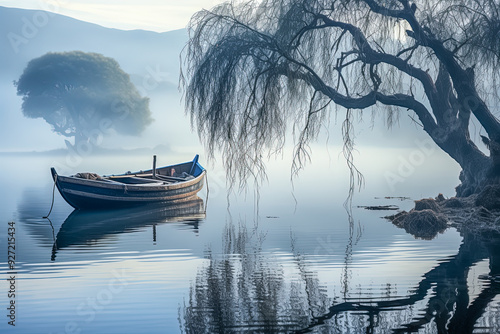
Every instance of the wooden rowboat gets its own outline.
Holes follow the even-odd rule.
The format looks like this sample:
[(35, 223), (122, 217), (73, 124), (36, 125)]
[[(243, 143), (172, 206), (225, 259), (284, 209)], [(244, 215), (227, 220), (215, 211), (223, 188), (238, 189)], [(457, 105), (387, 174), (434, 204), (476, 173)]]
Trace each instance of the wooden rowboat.
[(76, 209), (107, 209), (137, 206), (156, 203), (162, 203), (170, 205), (192, 199), (202, 189), (206, 171), (198, 162), (198, 154), (194, 159), (188, 162), (156, 168), (156, 155), (154, 158), (153, 169), (142, 171), (102, 177), (92, 173), (80, 173), (70, 176), (62, 176), (57, 174), (55, 168), (51, 168), (52, 177), (61, 195), (67, 203)]

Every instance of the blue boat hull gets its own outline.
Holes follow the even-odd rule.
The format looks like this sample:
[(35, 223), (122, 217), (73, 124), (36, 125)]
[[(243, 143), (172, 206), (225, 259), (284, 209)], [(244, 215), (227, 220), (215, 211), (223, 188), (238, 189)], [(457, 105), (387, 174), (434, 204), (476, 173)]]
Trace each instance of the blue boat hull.
[[(197, 156), (192, 162), (163, 167), (155, 170), (157, 179), (149, 179), (145, 176), (149, 175), (151, 170), (97, 179), (89, 179), (73, 176), (64, 176), (58, 175), (55, 169), (51, 168), (52, 176), (61, 195), (67, 203), (76, 209), (96, 210), (135, 207), (155, 203), (173, 204), (192, 199), (202, 189), (206, 172), (197, 161)], [(185, 180), (167, 176), (171, 169), (179, 171), (185, 170), (192, 174), (184, 173), (190, 177)]]

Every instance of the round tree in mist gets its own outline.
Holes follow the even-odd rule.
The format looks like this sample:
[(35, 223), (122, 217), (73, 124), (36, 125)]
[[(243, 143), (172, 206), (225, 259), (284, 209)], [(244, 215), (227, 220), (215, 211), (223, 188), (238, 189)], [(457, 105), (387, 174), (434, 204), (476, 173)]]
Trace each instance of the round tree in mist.
[(29, 62), (23, 73), (15, 84), (17, 88), (17, 94), (23, 97), (22, 111), (25, 116), (31, 118), (42, 118), (53, 127), (53, 131), (66, 137), (74, 137), (75, 145), (100, 137), (112, 129), (121, 134), (130, 135), (139, 135), (152, 121), (148, 98), (140, 96), (139, 92), (131, 82), (129, 75), (125, 73), (114, 59), (95, 53), (87, 53), (79, 51), (57, 53), (48, 53)]

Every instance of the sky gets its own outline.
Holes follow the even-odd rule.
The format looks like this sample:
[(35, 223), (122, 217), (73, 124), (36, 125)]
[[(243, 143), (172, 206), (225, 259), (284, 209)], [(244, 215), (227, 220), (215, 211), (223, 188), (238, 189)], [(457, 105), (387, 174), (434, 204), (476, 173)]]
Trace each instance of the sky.
[(188, 23), (191, 16), (196, 12), (202, 9), (209, 9), (220, 3), (224, 0), (143, 0), (139, 1), (135, 0), (0, 0), (0, 6), (21, 8), (26, 9), (44, 10), (53, 12), (85, 21), (101, 25), (105, 27), (126, 30), (141, 29), (162, 32), (185, 28)]

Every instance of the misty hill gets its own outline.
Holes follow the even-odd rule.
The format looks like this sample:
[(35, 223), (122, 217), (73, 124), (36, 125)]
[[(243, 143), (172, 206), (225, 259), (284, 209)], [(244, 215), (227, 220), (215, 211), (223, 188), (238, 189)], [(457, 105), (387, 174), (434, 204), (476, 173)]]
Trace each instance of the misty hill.
[(27, 62), (50, 51), (54, 52), (79, 50), (87, 52), (96, 52), (115, 59), (119, 62), (123, 70), (130, 74), (136, 86), (142, 86), (147, 91), (158, 87), (157, 83), (167, 84), (171, 88), (177, 88), (179, 68), (179, 54), (188, 39), (185, 29), (161, 33), (140, 30), (126, 31), (115, 29), (107, 28), (61, 15), (42, 11), (0, 7), (0, 36), (0, 52), (2, 61), (0, 65), (1, 80), (7, 80), (11, 82), (19, 77)]
[[(191, 133), (189, 118), (185, 116), (180, 94), (177, 90), (180, 64), (178, 56), (188, 40), (187, 31), (183, 29), (162, 33), (140, 30), (126, 31), (104, 27), (57, 14), (36, 10), (9, 8), (0, 6), (0, 60), (1, 115), (0, 120), (0, 152), (15, 151), (51, 150), (64, 147), (64, 138), (53, 133), (50, 126), (41, 119), (28, 119), (23, 116), (21, 110), (21, 99), (17, 94), (12, 82), (18, 79), (29, 61), (50, 51), (55, 52), (80, 50), (86, 52), (96, 52), (117, 60), (123, 70), (128, 73), (141, 94), (151, 98), (150, 107), (155, 121), (145, 132), (141, 138), (133, 137), (109, 137), (102, 146), (106, 148), (122, 148), (155, 147), (159, 145), (180, 146), (188, 145), (198, 151), (202, 151), (196, 134)], [(371, 130), (370, 122), (371, 116), (367, 115), (365, 124), (357, 125), (357, 143), (362, 145), (405, 146), (415, 147), (414, 137), (428, 138), (406, 115), (401, 119), (401, 123), (390, 131), (385, 128), (382, 113), (376, 126)], [(339, 127), (343, 116), (339, 116)]]
[[(28, 119), (21, 114), (21, 97), (17, 96), (13, 81), (18, 80), (28, 62), (49, 52), (75, 51), (96, 52), (115, 59), (126, 73), (130, 74), (132, 81), (142, 95), (151, 97), (150, 106), (155, 122), (147, 128), (142, 137), (122, 136), (109, 136), (102, 147), (119, 148), (155, 147), (159, 145), (176, 145), (175, 141), (190, 132), (190, 125), (180, 101), (181, 96), (177, 89), (179, 74), (179, 55), (187, 40), (187, 32), (183, 29), (162, 33), (140, 30), (126, 31), (104, 27), (64, 16), (39, 10), (30, 10), (0, 7), (0, 64), (1, 113), (0, 120), (0, 152), (17, 151), (50, 150), (65, 147), (64, 138), (53, 133), (50, 126), (41, 119)], [(197, 140), (192, 145), (199, 145)]]

